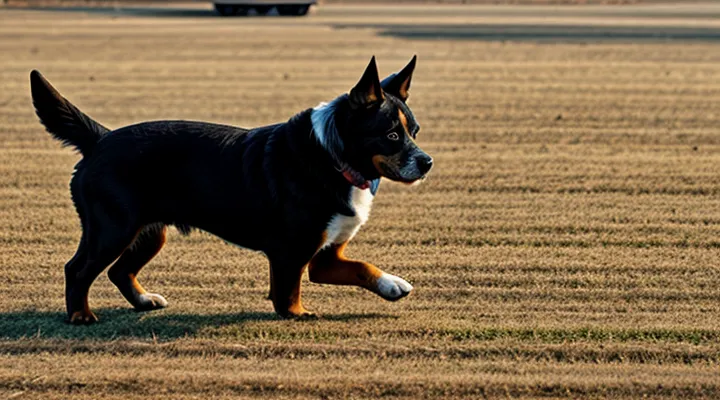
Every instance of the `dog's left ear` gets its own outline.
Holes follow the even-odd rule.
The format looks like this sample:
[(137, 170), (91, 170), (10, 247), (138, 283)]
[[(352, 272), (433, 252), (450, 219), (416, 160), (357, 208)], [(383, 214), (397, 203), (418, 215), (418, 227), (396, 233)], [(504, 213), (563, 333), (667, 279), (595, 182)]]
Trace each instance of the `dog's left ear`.
[(416, 64), (417, 57), (415, 54), (408, 64), (399, 72), (391, 75), (384, 79), (381, 84), (384, 91), (399, 98), (404, 102), (409, 98), (409, 90), (412, 77)]
[(377, 104), (381, 103), (384, 99), (384, 97), (381, 86), (377, 67), (374, 55), (360, 80), (350, 91), (349, 96), (350, 105), (352, 109), (367, 109), (372, 107)]

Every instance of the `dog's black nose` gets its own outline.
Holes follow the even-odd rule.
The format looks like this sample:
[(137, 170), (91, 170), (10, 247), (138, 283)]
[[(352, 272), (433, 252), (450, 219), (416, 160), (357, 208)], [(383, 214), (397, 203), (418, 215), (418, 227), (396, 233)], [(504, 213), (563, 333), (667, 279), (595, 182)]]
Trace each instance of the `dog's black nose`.
[(417, 158), (417, 162), (418, 168), (423, 175), (425, 175), (432, 168), (433, 162), (433, 158), (426, 154), (423, 154)]

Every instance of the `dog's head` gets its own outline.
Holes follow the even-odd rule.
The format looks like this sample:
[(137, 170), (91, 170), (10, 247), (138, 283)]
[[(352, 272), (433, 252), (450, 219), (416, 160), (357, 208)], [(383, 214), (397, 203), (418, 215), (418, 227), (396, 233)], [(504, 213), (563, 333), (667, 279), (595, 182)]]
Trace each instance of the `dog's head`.
[(432, 166), (432, 158), (419, 148), (415, 140), (420, 129), (419, 125), (407, 103), (409, 87), (416, 62), (416, 56), (399, 72), (380, 81), (374, 56), (361, 78), (346, 96), (342, 96), (331, 103), (323, 105), (313, 110), (312, 119), (316, 135), (325, 148), (330, 151), (345, 173), (355, 174), (358, 181), (375, 179), (382, 176), (392, 180), (407, 183), (413, 183), (424, 178)]

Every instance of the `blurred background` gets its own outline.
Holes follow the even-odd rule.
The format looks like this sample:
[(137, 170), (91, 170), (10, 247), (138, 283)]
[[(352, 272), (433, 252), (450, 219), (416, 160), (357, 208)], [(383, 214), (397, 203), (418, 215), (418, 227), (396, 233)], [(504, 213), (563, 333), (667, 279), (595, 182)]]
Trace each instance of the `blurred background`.
[[(238, 5), (233, 17), (222, 17), (212, 2), (36, 1), (6, 0), (0, 8), (0, 332), (0, 393), (19, 398), (122, 398), (157, 397), (398, 398), (588, 397), (719, 398), (720, 390), (720, 2), (626, 1), (322, 1), (300, 17), (282, 16), (276, 7)], [(304, 284), (305, 306), (321, 315), (319, 321), (297, 322), (276, 319), (267, 300), (268, 266), (263, 256), (232, 247), (205, 233), (182, 237), (173, 231), (168, 244), (141, 274), (142, 284), (168, 298), (170, 308), (145, 314), (133, 312), (104, 275), (94, 285), (89, 298), (101, 321), (91, 328), (64, 325), (63, 265), (74, 253), (81, 230), (68, 193), (68, 181), (79, 156), (50, 138), (34, 116), (29, 94), (28, 72), (38, 68), (72, 103), (111, 129), (150, 119), (190, 119), (252, 127), (279, 122), (351, 89), (374, 54), (383, 77), (401, 68), (415, 54), (419, 55), (409, 103), (422, 129), (417, 141), (436, 161), (428, 180), (415, 188), (383, 181), (370, 219), (346, 251), (411, 281), (416, 292), (398, 303), (388, 303), (361, 289)]]

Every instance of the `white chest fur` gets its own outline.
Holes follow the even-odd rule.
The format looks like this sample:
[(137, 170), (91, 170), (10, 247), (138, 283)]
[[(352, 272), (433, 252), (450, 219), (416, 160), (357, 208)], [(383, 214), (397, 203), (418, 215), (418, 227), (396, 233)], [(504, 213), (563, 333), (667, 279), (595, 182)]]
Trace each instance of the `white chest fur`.
[(354, 217), (350, 217), (338, 214), (334, 215), (331, 219), (326, 230), (326, 240), (323, 247), (333, 244), (340, 244), (351, 240), (363, 224), (368, 220), (372, 204), (374, 197), (369, 189), (362, 190), (353, 186), (350, 193), (350, 202), (356, 215)]

